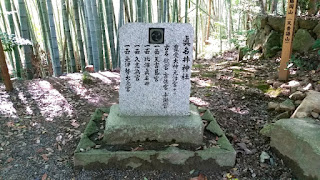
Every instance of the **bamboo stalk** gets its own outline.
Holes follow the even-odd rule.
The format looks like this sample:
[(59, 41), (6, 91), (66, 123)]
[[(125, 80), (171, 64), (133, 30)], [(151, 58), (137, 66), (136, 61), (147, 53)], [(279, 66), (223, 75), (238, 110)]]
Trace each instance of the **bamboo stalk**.
[(107, 24), (108, 28), (109, 42), (111, 54), (112, 64), (112, 69), (115, 69), (117, 67), (117, 63), (115, 47), (114, 38), (114, 34), (113, 17), (113, 11), (110, 10), (113, 8), (113, 7), (110, 1), (112, 0), (105, 0), (106, 7), (107, 17)]
[[(30, 39), (29, 25), (28, 18), (26, 8), (24, 0), (19, 0), (19, 8), (21, 32), (22, 38), (30, 40), (31, 38)], [(24, 48), (24, 53), (25, 57), (24, 66), (26, 70), (28, 80), (33, 78), (33, 70), (31, 62), (31, 55), (33, 54), (32, 51), (31, 45), (24, 45), (23, 50)]]
[(164, 22), (168, 22), (169, 20), (167, 18), (167, 7), (166, 9), (167, 5), (167, 0), (163, 0), (163, 7), (166, 7), (164, 8), (163, 9), (163, 19), (162, 17), (163, 21)]
[(86, 39), (86, 43), (87, 49), (86, 47), (87, 56), (87, 60), (89, 65), (93, 65), (93, 61), (92, 48), (91, 37), (90, 32), (90, 28), (87, 9), (88, 8), (90, 7), (87, 7), (87, 3), (82, 2), (83, 4), (83, 8), (82, 10), (84, 14), (84, 17), (85, 21), (84, 19), (85, 24), (84, 22), (86, 28), (85, 35)]
[(198, 18), (199, 12), (199, 0), (197, 0), (196, 3), (196, 22), (195, 37), (196, 43), (195, 56), (195, 60), (197, 59), (198, 53), (198, 26), (199, 16)]
[(152, 23), (152, 1), (150, 0), (148, 0), (148, 22), (151, 23)]
[(211, 18), (210, 20), (211, 12), (211, 8), (212, 0), (209, 0), (209, 10), (208, 15), (209, 13), (207, 24), (207, 28), (206, 39), (208, 42), (210, 35), (210, 28)]
[[(21, 65), (21, 60), (19, 50), (17, 46), (14, 46), (13, 49), (13, 51), (15, 59), (15, 64), (13, 64), (12, 65), (15, 70), (16, 73), (15, 73), (17, 77), (21, 78), (21, 68), (20, 63)], [(10, 29), (11, 34), (15, 34), (15, 30), (13, 18), (13, 13), (10, 14), (8, 13), (7, 17), (9, 21)], [(5, 3), (7, 11), (10, 12), (12, 11), (11, 4), (10, 0), (6, 0), (6, 3)], [(13, 61), (11, 62), (13, 63)]]
[(75, 19), (76, 33), (77, 44), (79, 49), (79, 57), (81, 65), (81, 71), (84, 72), (85, 70), (86, 62), (85, 64), (85, 59), (83, 43), (81, 33), (81, 29), (79, 13), (80, 9), (79, 8), (78, 0), (73, 0), (73, 10)]
[(67, 7), (68, 1), (64, 0), (61, 0), (62, 10), (63, 24), (64, 28), (65, 38), (67, 42), (67, 46), (70, 63), (71, 71), (69, 72), (73, 73), (77, 71), (76, 66), (73, 47), (71, 36), (69, 23), (68, 19)]

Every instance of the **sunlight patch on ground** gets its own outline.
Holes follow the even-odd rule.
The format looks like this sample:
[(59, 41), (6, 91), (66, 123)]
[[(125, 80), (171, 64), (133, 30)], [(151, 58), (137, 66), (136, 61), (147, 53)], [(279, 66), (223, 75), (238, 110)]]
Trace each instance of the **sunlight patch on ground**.
[(233, 108), (229, 108), (229, 110), (235, 113), (243, 115), (248, 114), (249, 114), (249, 110), (240, 108), (241, 107), (231, 107)]
[(99, 73), (91, 73), (90, 75), (93, 77), (100, 79), (102, 81), (107, 84), (111, 84), (112, 82), (113, 81)]
[[(65, 80), (68, 84), (69, 89), (75, 93), (76, 95), (80, 96), (81, 99), (84, 99), (90, 103), (96, 103), (100, 101), (100, 97), (98, 96), (93, 96), (91, 95), (93, 90), (90, 88), (88, 89), (83, 85), (82, 80), (82, 74), (77, 74), (77, 76), (73, 76), (71, 79), (67, 78), (65, 78)], [(90, 74), (91, 76), (93, 75), (91, 74)], [(62, 76), (61, 79), (63, 79)]]
[(18, 118), (16, 110), (13, 105), (9, 97), (10, 97), (9, 94), (6, 93), (5, 90), (4, 86), (1, 86), (0, 89), (0, 116), (5, 117), (9, 117)]
[(200, 98), (196, 97), (190, 97), (190, 99), (189, 99), (191, 103), (192, 103), (198, 106), (208, 106), (209, 104), (209, 103), (205, 101)]
[(203, 80), (199, 78), (191, 78), (191, 81), (195, 83), (200, 87), (214, 87), (214, 83), (213, 81), (209, 79), (207, 80)]
[[(21, 101), (24, 105), (26, 109), (26, 113), (29, 115), (32, 115), (33, 113), (33, 111), (30, 106), (28, 102), (26, 97), (25, 97), (24, 93), (20, 91), (18, 94), (18, 96)], [(17, 91), (19, 91), (19, 88), (17, 88)]]
[[(32, 99), (36, 100), (37, 104), (37, 107), (42, 115), (48, 121), (52, 121), (56, 117), (68, 116), (72, 117), (73, 108), (68, 102), (65, 97), (52, 87), (50, 83), (47, 81), (42, 80), (42, 81), (37, 82), (33, 82), (28, 85), (28, 91), (32, 97)], [(41, 93), (44, 92), (44, 94)]]
[[(71, 74), (64, 77), (60, 77), (60, 78), (65, 80), (68, 84), (69, 89), (71, 90), (81, 98), (81, 99), (85, 99), (87, 101), (92, 104), (96, 104), (102, 102), (103, 97), (100, 96), (95, 93), (94, 92), (94, 91), (96, 87), (88, 88), (83, 84), (82, 79), (83, 75), (80, 73), (74, 73), (76, 74)], [(94, 79), (98, 79), (102, 81), (106, 86), (110, 86), (113, 85), (115, 90), (118, 90), (118, 85), (112, 84), (113, 83), (119, 83), (120, 81), (120, 74), (116, 72), (105, 71), (107, 72), (90, 73), (90, 76), (94, 77), (92, 78)]]

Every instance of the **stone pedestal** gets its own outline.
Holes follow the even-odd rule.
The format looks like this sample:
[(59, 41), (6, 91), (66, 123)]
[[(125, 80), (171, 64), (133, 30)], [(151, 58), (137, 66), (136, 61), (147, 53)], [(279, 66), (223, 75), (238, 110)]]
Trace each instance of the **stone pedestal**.
[(104, 141), (108, 144), (121, 144), (140, 141), (140, 142), (147, 141), (170, 142), (188, 143), (195, 144), (201, 144), (203, 139), (203, 135), (204, 127), (202, 120), (196, 107), (193, 105), (190, 106), (190, 115), (186, 116), (119, 116), (119, 105), (113, 105), (110, 110), (110, 113), (106, 121), (104, 135)]

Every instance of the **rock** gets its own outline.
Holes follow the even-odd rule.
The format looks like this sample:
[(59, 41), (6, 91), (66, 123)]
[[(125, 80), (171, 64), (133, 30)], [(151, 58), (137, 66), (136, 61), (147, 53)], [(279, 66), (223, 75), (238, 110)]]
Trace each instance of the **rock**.
[(268, 110), (274, 110), (278, 108), (279, 108), (279, 103), (273, 102), (269, 102), (268, 105)]
[(314, 90), (320, 92), (320, 84), (316, 84), (315, 86), (314, 84)]
[(280, 49), (280, 34), (278, 32), (274, 31), (273, 31), (267, 36), (266, 40), (263, 45), (263, 53), (265, 58), (269, 58), (275, 56)]
[(317, 36), (317, 38), (320, 38), (320, 22), (313, 30), (313, 31)]
[(262, 31), (258, 31), (255, 37), (253, 48), (255, 50), (262, 50), (263, 45), (266, 39), (266, 34)]
[(315, 112), (314, 110), (320, 107), (320, 92), (310, 90), (307, 94), (306, 98), (304, 98), (304, 99), (300, 105), (296, 110), (291, 117), (292, 118), (299, 118), (306, 117), (310, 116), (312, 111)]
[(313, 45), (315, 41), (315, 40), (310, 34), (307, 30), (303, 29), (299, 29), (295, 35), (294, 38), (292, 47), (294, 51), (296, 51), (302, 53), (302, 52), (307, 53), (308, 51)]
[[(281, 155), (287, 157), (283, 159), (286, 163), (287, 166), (291, 167), (291, 168), (298, 179), (320, 179), (320, 153), (319, 149), (320, 145), (320, 124), (311, 119), (282, 119), (270, 125), (270, 124), (261, 130), (269, 135), (271, 140), (270, 144), (272, 148), (276, 149)], [(300, 157), (303, 155), (303, 158)], [(268, 128), (265, 130), (263, 129)]]
[[(283, 84), (282, 82), (278, 81), (277, 81), (273, 83), (273, 88), (277, 89), (278, 88)], [(278, 76), (278, 75), (277, 74), (277, 76)]]
[(318, 20), (312, 19), (304, 19), (300, 18), (299, 17), (298, 22), (300, 29), (302, 29), (313, 30), (319, 22)]
[(319, 113), (320, 115), (320, 107), (315, 107), (313, 110), (313, 112)]
[(291, 90), (289, 89), (281, 89), (281, 93), (284, 97), (285, 96), (289, 97), (291, 92)]
[(262, 152), (260, 155), (260, 162), (262, 163), (266, 162), (264, 161), (270, 159), (270, 155), (267, 153), (263, 151)]
[(274, 119), (275, 120), (285, 119), (290, 118), (290, 114), (291, 115), (289, 111), (285, 111), (287, 112), (284, 112), (276, 116)]
[(310, 83), (305, 86), (303, 87), (298, 87), (297, 91), (298, 89), (298, 91), (305, 92), (312, 89), (312, 84)]
[(300, 105), (302, 101), (301, 100), (297, 100), (293, 103), (296, 105)]
[(290, 95), (289, 98), (293, 100), (302, 100), (306, 97), (305, 93), (304, 93), (300, 91), (296, 91), (296, 92)]
[(272, 30), (272, 27), (268, 25), (267, 24), (264, 28), (264, 32), (265, 34), (269, 34)]
[(248, 34), (247, 41), (246, 43), (249, 48), (252, 49), (254, 44), (257, 33), (255, 32)]
[(311, 112), (311, 116), (316, 119), (319, 117), (319, 113), (313, 112)]
[(93, 65), (88, 65), (85, 67), (85, 71), (93, 73), (94, 72), (94, 68)]
[(293, 88), (300, 87), (300, 85), (301, 85), (299, 81), (292, 80), (292, 81), (287, 82), (289, 83), (283, 84), (279, 87), (283, 88), (287, 88), (288, 89)]
[(268, 19), (268, 24), (276, 31), (282, 33), (284, 32), (285, 23), (285, 19), (281, 17), (269, 16)]
[(267, 26), (268, 17), (264, 15), (259, 15), (257, 16), (256, 17), (254, 23), (254, 27), (257, 29), (261, 29), (265, 28), (266, 24)]
[(293, 100), (288, 99), (284, 101), (285, 102), (280, 103), (279, 107), (279, 111), (293, 111), (295, 110), (295, 106), (293, 102), (291, 101)]

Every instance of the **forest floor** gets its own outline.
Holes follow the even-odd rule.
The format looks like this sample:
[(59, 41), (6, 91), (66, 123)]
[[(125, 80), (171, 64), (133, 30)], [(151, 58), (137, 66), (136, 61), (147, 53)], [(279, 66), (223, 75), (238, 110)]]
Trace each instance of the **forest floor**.
[[(61, 77), (19, 81), (14, 81), (14, 91), (10, 93), (5, 92), (5, 86), (0, 82), (0, 180), (21, 179), (163, 179), (200, 179), (205, 176), (208, 180), (225, 179), (295, 179), (290, 170), (270, 149), (269, 140), (258, 133), (265, 123), (270, 122), (277, 114), (267, 111), (267, 105), (269, 101), (280, 101), (282, 97), (272, 98), (266, 95), (262, 87), (267, 86), (267, 81), (274, 80), (279, 63), (276, 59), (262, 60), (252, 60), (236, 62), (237, 53), (229, 52), (212, 60), (199, 60), (194, 63), (192, 82), (191, 102), (199, 106), (206, 106), (211, 110), (237, 152), (236, 164), (234, 168), (221, 172), (198, 171), (195, 167), (195, 171), (188, 173), (179, 173), (163, 171), (143, 171), (110, 169), (93, 171), (77, 170), (73, 168), (73, 153), (80, 139), (81, 134), (96, 108), (109, 106), (118, 103), (118, 93), (120, 77), (118, 72), (111, 72), (91, 73), (92, 82), (83, 84), (81, 73), (69, 74)], [(264, 163), (260, 162), (260, 156), (263, 151), (272, 157)]]

